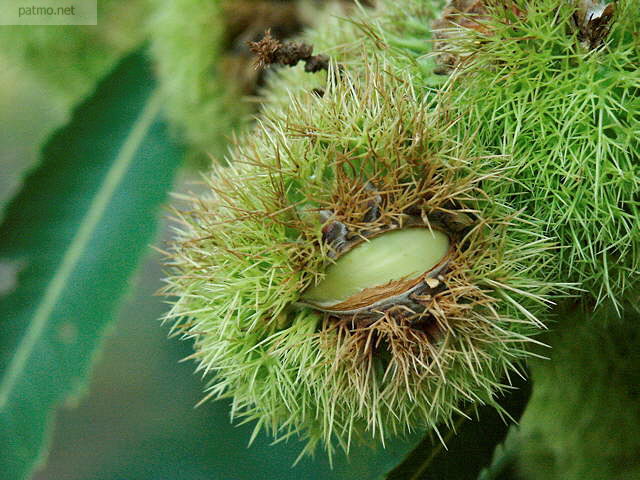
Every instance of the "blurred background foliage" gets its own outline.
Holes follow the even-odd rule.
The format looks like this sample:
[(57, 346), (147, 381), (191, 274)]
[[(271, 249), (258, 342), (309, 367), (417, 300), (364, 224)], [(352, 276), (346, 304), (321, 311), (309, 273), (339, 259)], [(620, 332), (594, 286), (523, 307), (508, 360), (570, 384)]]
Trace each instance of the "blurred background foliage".
[(65, 111), (63, 102), (55, 100), (49, 93), (45, 82), (38, 79), (22, 66), (0, 53), (0, 126), (0, 159), (0, 218), (6, 204), (19, 187), (23, 174), (37, 162), (40, 146), (56, 126), (61, 124), (65, 118)]
[[(98, 26), (0, 27), (0, 219), (5, 215), (5, 208), (20, 192), (30, 172), (37, 176), (43, 148), (53, 133), (71, 121), (80, 105), (102, 97), (99, 82), (130, 52), (141, 49), (149, 53), (171, 125), (169, 142), (178, 139), (185, 144), (182, 167), (164, 191), (192, 189), (205, 165), (222, 158), (233, 132), (246, 127), (259, 109), (259, 94), (265, 75), (255, 69), (245, 42), (255, 40), (269, 27), (279, 38), (295, 36), (312, 23), (323, 1), (233, 0), (99, 0)], [(274, 446), (261, 434), (248, 449), (252, 425), (232, 426), (226, 402), (210, 402), (194, 410), (193, 406), (202, 398), (202, 382), (190, 362), (179, 362), (192, 351), (188, 342), (166, 341), (167, 332), (157, 321), (167, 309), (163, 299), (153, 294), (161, 287), (161, 255), (150, 252), (123, 290), (128, 292), (97, 356), (87, 393), (71, 398), (58, 412), (46, 454), (33, 478), (40, 480), (110, 479), (381, 478), (393, 470), (389, 478), (477, 478), (475, 467), (454, 472), (445, 465), (430, 476), (424, 469), (437, 442), (417, 436), (379, 450), (364, 446), (336, 459), (333, 470), (322, 453), (291, 468), (301, 447), (294, 440)], [(501, 442), (507, 427), (498, 419), (475, 426), (450, 459), (460, 465), (477, 453), (494, 462), (479, 478), (640, 480), (640, 371), (638, 315), (630, 314), (619, 320), (605, 309), (587, 323), (582, 312), (560, 313), (558, 322), (544, 338), (552, 347), (551, 362), (540, 360), (531, 365), (535, 388), (519, 429), (512, 428), (508, 441), (493, 454), (482, 443), (494, 428), (501, 433), (491, 442)], [(0, 302), (20, 288), (20, 271), (0, 257)], [(170, 232), (161, 220), (156, 234), (148, 241), (158, 245)], [(9, 463), (7, 445), (0, 446), (0, 463)], [(8, 439), (21, 433), (8, 430), (0, 438)], [(66, 166), (62, 158), (56, 168)]]

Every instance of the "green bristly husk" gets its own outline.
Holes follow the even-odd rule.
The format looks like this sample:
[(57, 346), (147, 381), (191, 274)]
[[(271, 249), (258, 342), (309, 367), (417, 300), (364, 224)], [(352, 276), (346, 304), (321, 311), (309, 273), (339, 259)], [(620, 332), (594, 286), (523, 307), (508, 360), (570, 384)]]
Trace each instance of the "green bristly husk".
[(581, 3), (554, 0), (526, 1), (515, 1), (522, 13), (517, 19), (509, 8), (494, 6), (481, 31), (468, 29), (449, 45), (470, 57), (453, 75), (448, 85), (448, 93), (439, 106), (460, 119), (455, 128), (458, 136), (474, 131), (473, 156), (491, 156), (495, 161), (485, 163), (489, 170), (506, 167), (515, 181), (491, 184), (485, 191), (493, 198), (523, 210), (542, 223), (547, 235), (557, 240), (561, 247), (553, 267), (557, 269), (557, 277), (580, 284), (599, 302), (608, 298), (621, 306), (640, 286), (640, 148), (640, 48), (637, 33), (640, 28), (640, 2), (626, 0), (616, 2), (616, 11), (602, 45), (591, 48), (580, 41), (573, 17)]
[[(198, 370), (210, 380), (207, 398), (231, 398), (233, 417), (254, 422), (279, 440), (298, 435), (308, 442), (303, 455), (321, 445), (331, 455), (336, 447), (348, 450), (352, 441), (380, 440), (422, 429), (436, 433), (451, 426), (453, 417), (480, 403), (494, 405), (530, 352), (529, 346), (550, 315), (549, 304), (563, 296), (568, 284), (587, 290), (580, 307), (587, 318), (595, 300), (617, 306), (586, 321), (582, 334), (598, 323), (603, 328), (637, 295), (640, 266), (639, 49), (637, 35), (640, 13), (637, 1), (621, 1), (602, 44), (587, 45), (572, 16), (584, 3), (557, 0), (486, 2), (486, 12), (473, 28), (457, 27), (439, 12), (443, 2), (408, 0), (399, 5), (389, 0), (347, 19), (338, 7), (331, 7), (304, 40), (332, 59), (332, 70), (309, 75), (301, 66), (276, 70), (267, 77), (257, 127), (239, 139), (226, 168), (215, 167), (205, 178), (208, 192), (203, 196), (182, 196), (182, 210), (176, 210), (176, 240), (167, 253), (171, 272), (164, 292), (175, 299), (168, 317), (175, 334), (194, 339)], [(304, 293), (321, 291), (322, 300), (343, 300), (355, 290), (394, 279), (392, 274), (351, 285), (349, 269), (331, 279), (342, 258), (335, 252), (354, 239), (384, 239), (387, 229), (403, 230), (407, 221), (450, 227), (454, 258), (431, 288), (381, 313), (367, 308), (362, 316), (311, 308)], [(534, 398), (528, 418), (544, 415), (545, 373), (535, 367), (544, 386)], [(458, 61), (443, 70), (441, 49)], [(553, 412), (565, 399), (551, 398), (545, 411)], [(433, 24), (450, 26), (448, 32), (432, 34)], [(462, 228), (452, 226), (460, 216), (471, 222)], [(394, 265), (388, 271), (408, 273), (404, 265)], [(328, 280), (345, 292), (324, 289)], [(575, 375), (578, 390), (587, 377)], [(551, 443), (559, 433), (542, 434)]]
[[(486, 166), (494, 159), (469, 157), (468, 139), (453, 140), (449, 130), (441, 128), (434, 113), (433, 90), (415, 87), (405, 68), (411, 61), (386, 62), (386, 47), (375, 38), (383, 30), (360, 33), (363, 26), (332, 17), (306, 39), (335, 60), (331, 72), (309, 76), (299, 67), (279, 71), (269, 79), (264, 111), (256, 128), (240, 139), (227, 168), (216, 167), (206, 178), (208, 194), (181, 198), (186, 204), (176, 215), (177, 237), (168, 254), (171, 271), (165, 293), (177, 298), (167, 319), (174, 323), (173, 332), (194, 339), (198, 370), (211, 379), (208, 398), (231, 398), (233, 417), (256, 421), (256, 431), (264, 429), (280, 440), (295, 434), (307, 440), (306, 454), (321, 444), (330, 454), (337, 445), (347, 451), (352, 441), (387, 438), (425, 429), (433, 431), (451, 426), (453, 416), (462, 413), (463, 405), (497, 404), (497, 398), (528, 354), (527, 345), (540, 329), (553, 293), (561, 286), (549, 279), (554, 257), (554, 244), (541, 234), (537, 222), (485, 194), (487, 186), (510, 181), (503, 170)], [(457, 244), (439, 289), (417, 299), (422, 310), (403, 316), (391, 311), (373, 318), (325, 314), (299, 303), (304, 290), (319, 284), (334, 261), (322, 211), (356, 237), (402, 225), (406, 218), (438, 224), (443, 222), (455, 231)], [(370, 19), (382, 25), (395, 8), (382, 6)], [(465, 227), (451, 227), (460, 216), (471, 221)], [(380, 214), (367, 220), (376, 197)], [(325, 91), (321, 97), (312, 91), (319, 86)]]

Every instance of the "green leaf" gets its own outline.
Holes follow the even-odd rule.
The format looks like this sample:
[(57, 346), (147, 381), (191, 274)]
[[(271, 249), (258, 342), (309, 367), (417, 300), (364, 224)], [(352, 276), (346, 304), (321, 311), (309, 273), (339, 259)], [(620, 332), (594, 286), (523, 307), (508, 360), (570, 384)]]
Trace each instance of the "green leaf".
[(165, 199), (182, 156), (180, 148), (169, 140), (160, 115), (162, 100), (157, 94), (150, 66), (142, 55), (134, 54), (126, 59), (97, 89), (94, 96), (77, 109), (70, 123), (55, 135), (45, 147), (41, 164), (26, 180), (23, 188), (8, 207), (4, 222), (0, 227), (0, 264), (14, 268), (16, 284), (1, 293), (0, 306), (0, 478), (7, 480), (26, 478), (44, 455), (43, 445), (56, 407), (82, 390), (96, 351), (121, 298), (129, 287), (128, 280), (153, 239), (159, 208)]
[[(486, 406), (478, 408), (477, 419), (467, 420), (461, 416), (456, 424), (455, 432), (450, 430), (444, 437), (445, 448), (440, 440), (432, 435), (427, 436), (406, 458), (403, 462), (387, 475), (387, 480), (477, 480), (498, 479), (508, 465), (508, 458), (495, 451), (505, 439), (511, 425), (508, 419), (519, 420), (528, 402), (530, 395), (530, 385), (520, 378), (514, 385), (518, 388), (503, 398), (501, 405), (507, 416), (498, 412), (494, 407)], [(492, 465), (496, 468), (489, 470), (485, 468)]]
[(47, 91), (47, 86), (35, 79), (22, 69), (17, 68), (0, 54), (0, 115), (0, 186), (0, 223), (4, 216), (4, 208), (19, 191), (25, 176), (38, 162), (41, 147), (55, 130), (67, 122), (70, 109)]
[(513, 425), (509, 430), (503, 443), (497, 446), (494, 452), (492, 461), (490, 465), (483, 469), (478, 477), (478, 480), (507, 480), (512, 478), (516, 478), (516, 467), (520, 445), (519, 430)]

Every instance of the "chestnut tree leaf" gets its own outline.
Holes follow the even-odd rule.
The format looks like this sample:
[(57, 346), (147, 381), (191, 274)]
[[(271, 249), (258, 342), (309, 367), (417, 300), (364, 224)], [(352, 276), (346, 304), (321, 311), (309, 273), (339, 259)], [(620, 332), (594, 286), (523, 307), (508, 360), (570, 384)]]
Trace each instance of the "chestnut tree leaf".
[(43, 149), (41, 163), (26, 179), (22, 189), (9, 205), (0, 230), (0, 264), (18, 266), (13, 283), (0, 298), (0, 478), (7, 480), (26, 478), (45, 456), (45, 445), (56, 408), (82, 391), (97, 350), (141, 257), (153, 240), (160, 208), (172, 186), (174, 174), (183, 156), (180, 146), (171, 141), (161, 117), (162, 99), (157, 92), (150, 66), (143, 54), (135, 53), (126, 58), (96, 89), (95, 94), (77, 108), (70, 122), (53, 136)]
[(492, 461), (487, 467), (483, 469), (478, 477), (478, 480), (506, 480), (518, 477), (517, 473), (517, 464), (520, 445), (519, 429), (513, 425), (509, 430), (503, 443), (497, 446), (494, 452)]

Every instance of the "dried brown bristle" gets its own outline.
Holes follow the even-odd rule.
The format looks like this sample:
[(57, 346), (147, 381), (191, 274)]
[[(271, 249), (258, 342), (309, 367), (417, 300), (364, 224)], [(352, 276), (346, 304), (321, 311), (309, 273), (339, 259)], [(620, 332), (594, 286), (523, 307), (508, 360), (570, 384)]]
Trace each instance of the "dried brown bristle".
[(616, 7), (616, 3), (611, 3), (606, 6), (589, 0), (583, 0), (580, 6), (573, 16), (578, 32), (578, 38), (584, 46), (590, 49), (594, 49), (600, 47), (604, 42), (611, 28), (611, 21), (615, 13)]
[[(465, 35), (464, 31), (474, 31), (481, 35), (490, 35), (492, 31), (490, 23), (492, 12), (499, 8), (510, 14), (508, 15), (500, 14), (500, 20), (511, 26), (513, 18), (524, 19), (527, 13), (521, 9), (509, 0), (490, 2), (486, 0), (452, 0), (444, 10), (441, 16), (433, 22), (434, 35), (436, 40), (434, 51), (438, 53), (436, 60), (438, 65), (435, 70), (435, 74), (449, 74), (457, 67), (464, 64), (472, 56), (472, 52), (457, 48), (457, 44)], [(580, 41), (587, 49), (594, 49), (601, 46), (609, 33), (616, 8), (616, 2), (606, 4), (592, 0), (579, 0), (572, 18)]]
[[(490, 13), (487, 7), (489, 2), (485, 0), (452, 0), (444, 10), (441, 16), (433, 22), (433, 28), (436, 40), (435, 51), (439, 52), (437, 59), (438, 66), (435, 71), (436, 74), (448, 74), (457, 66), (464, 62), (465, 57), (456, 52), (452, 52), (450, 43), (465, 30), (474, 30), (484, 35), (488, 35), (490, 31), (487, 21), (490, 17)], [(511, 1), (504, 1), (504, 7), (514, 14), (516, 18), (521, 18), (526, 14)]]
[(301, 61), (305, 62), (305, 71), (310, 72), (315, 72), (329, 69), (329, 57), (325, 55), (313, 55), (313, 46), (307, 44), (303, 42), (286, 41), (282, 42), (273, 37), (268, 29), (261, 40), (256, 42), (249, 42), (249, 48), (256, 56), (256, 65), (259, 69), (271, 65), (295, 66)]

